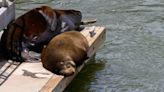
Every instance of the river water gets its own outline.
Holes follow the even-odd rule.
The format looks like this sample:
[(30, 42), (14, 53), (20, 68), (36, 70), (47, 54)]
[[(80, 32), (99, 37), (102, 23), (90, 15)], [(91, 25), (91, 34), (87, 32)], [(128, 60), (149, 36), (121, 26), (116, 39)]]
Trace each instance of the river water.
[(84, 68), (71, 84), (64, 92), (164, 92), (164, 0), (16, 0), (16, 12), (17, 16), (18, 16), (32, 8), (42, 5), (48, 5), (54, 8), (71, 9), (77, 9), (81, 11), (83, 15), (83, 19), (92, 19), (96, 18), (98, 22), (93, 25), (104, 26), (107, 31), (107, 38), (102, 47), (98, 50), (94, 61), (90, 63), (86, 66)]

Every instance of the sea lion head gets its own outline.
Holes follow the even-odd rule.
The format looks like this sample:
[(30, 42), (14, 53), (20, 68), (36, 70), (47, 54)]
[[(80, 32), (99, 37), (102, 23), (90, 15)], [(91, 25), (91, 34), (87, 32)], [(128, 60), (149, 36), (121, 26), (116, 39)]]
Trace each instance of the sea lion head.
[[(76, 69), (76, 65), (74, 61), (72, 60), (74, 59), (68, 58), (67, 58), (66, 54), (65, 56), (59, 55), (55, 55), (53, 56), (54, 58), (50, 57), (46, 58), (46, 61), (45, 58), (41, 58), (42, 63), (44, 68), (46, 68), (46, 69), (51, 71), (53, 73), (58, 75), (62, 75), (66, 77), (69, 76), (73, 75), (75, 73)], [(54, 59), (55, 57), (57, 59)], [(50, 56), (52, 55), (47, 55)]]
[[(24, 44), (28, 46), (25, 47), (32, 46), (33, 46), (38, 39), (38, 37), (44, 33), (44, 32), (48, 30), (47, 27), (48, 25), (46, 20), (42, 14), (37, 10), (35, 9), (33, 9), (18, 18), (15, 24), (18, 25), (22, 26), (21, 27), (21, 32), (23, 33), (19, 33), (23, 35), (22, 42), (26, 43)], [(18, 30), (17, 33), (19, 32)], [(19, 29), (19, 26), (18, 27)]]
[(54, 57), (56, 57), (56, 60), (54, 61), (57, 61), (50, 64), (54, 64), (52, 68), (50, 68), (55, 70), (52, 70), (52, 72), (59, 75), (70, 76), (74, 74), (76, 70), (76, 65), (74, 61), (73, 62), (73, 58), (72, 60), (69, 56), (65, 55), (66, 56), (61, 55), (59, 56), (55, 55)]
[(25, 25), (25, 30), (23, 36), (24, 40), (23, 42), (25, 43), (26, 47), (31, 47), (43, 45), (47, 44), (54, 35), (55, 34), (57, 33), (55, 32), (54, 32), (56, 28), (57, 22), (56, 14), (52, 8), (47, 6), (43, 6), (35, 8), (27, 13), (25, 17), (27, 17), (26, 21), (27, 27)]
[(60, 67), (59, 72), (58, 70), (59, 75), (70, 76), (74, 74), (76, 70), (76, 66), (74, 62), (72, 61), (66, 60), (68, 61), (65, 61), (59, 62)]

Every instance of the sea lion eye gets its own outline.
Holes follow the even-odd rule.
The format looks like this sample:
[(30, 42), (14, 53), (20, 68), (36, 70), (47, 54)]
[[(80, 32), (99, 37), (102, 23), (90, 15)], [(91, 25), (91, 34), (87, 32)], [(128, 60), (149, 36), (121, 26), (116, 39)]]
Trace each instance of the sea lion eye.
[(31, 39), (35, 40), (39, 37), (37, 35), (33, 35), (35, 36)]
[(60, 61), (60, 65), (63, 65), (64, 64), (63, 60), (61, 63)]
[(68, 66), (67, 64), (67, 68), (71, 68), (72, 65), (70, 63)]

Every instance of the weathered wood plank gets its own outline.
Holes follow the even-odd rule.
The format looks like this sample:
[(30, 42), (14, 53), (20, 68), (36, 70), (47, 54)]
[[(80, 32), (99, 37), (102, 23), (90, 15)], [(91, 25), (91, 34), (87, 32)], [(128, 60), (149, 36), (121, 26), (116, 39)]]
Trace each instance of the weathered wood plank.
[[(36, 61), (36, 62), (31, 63), (29, 62), (25, 62), (20, 65), (6, 80), (0, 87), (0, 92), (9, 92), (13, 90), (16, 92), (38, 92), (45, 84), (53, 74), (43, 68), (41, 63)], [(13, 67), (10, 67), (10, 71), (12, 68)], [(5, 68), (5, 66), (1, 67), (4, 68)]]
[[(94, 27), (87, 27), (81, 32), (87, 39), (89, 43), (89, 47), (90, 47), (87, 54), (88, 54), (89, 58), (90, 57), (95, 53), (96, 53), (97, 49), (101, 46), (99, 45), (102, 45), (106, 38), (106, 35), (105, 37), (106, 33), (105, 28), (103, 27), (96, 27), (92, 26)], [(87, 32), (89, 31), (90, 32), (94, 31), (95, 35), (92, 37), (90, 36), (92, 35)]]
[(15, 20), (15, 6), (14, 2), (11, 2), (7, 0), (8, 6), (9, 7), (0, 7), (0, 31), (4, 29), (14, 18)]

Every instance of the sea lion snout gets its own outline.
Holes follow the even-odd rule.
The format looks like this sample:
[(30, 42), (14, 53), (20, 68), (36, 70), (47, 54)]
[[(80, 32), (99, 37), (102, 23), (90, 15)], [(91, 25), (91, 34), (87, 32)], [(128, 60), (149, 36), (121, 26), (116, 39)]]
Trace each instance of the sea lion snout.
[[(75, 72), (76, 71), (76, 66), (75, 63), (73, 61), (64, 61), (64, 62), (60, 62), (61, 65), (62, 66), (62, 69), (59, 71), (59, 74), (64, 75), (64, 76), (70, 76), (73, 75)], [(65, 62), (65, 63), (64, 63)]]
[(71, 66), (68, 68), (60, 70), (59, 74), (62, 75), (66, 76), (65, 77), (73, 75), (75, 72), (76, 71), (74, 67)]

